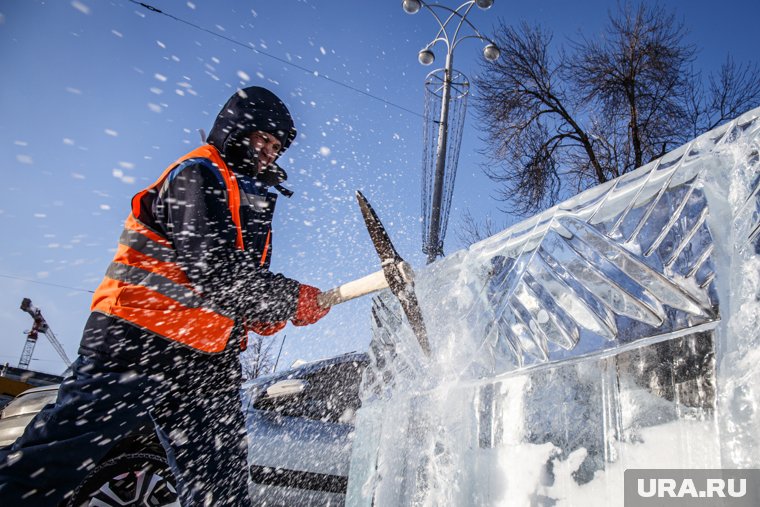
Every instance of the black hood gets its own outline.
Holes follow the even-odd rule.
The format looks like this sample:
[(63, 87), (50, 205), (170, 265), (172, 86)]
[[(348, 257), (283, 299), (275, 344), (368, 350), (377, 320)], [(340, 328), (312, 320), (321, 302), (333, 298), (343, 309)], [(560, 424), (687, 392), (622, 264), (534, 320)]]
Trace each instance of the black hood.
[(206, 141), (217, 148), (223, 156), (232, 154), (229, 149), (235, 141), (241, 139), (256, 130), (267, 132), (278, 138), (282, 145), (282, 151), (288, 148), (297, 135), (293, 120), (285, 104), (273, 92), (261, 87), (249, 87), (237, 91), (227, 102), (219, 113)]

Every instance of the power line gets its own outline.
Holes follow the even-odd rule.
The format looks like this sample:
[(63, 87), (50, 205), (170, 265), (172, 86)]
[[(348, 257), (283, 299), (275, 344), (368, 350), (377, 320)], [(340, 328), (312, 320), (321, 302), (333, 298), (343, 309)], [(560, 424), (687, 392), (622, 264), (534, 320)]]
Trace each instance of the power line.
[(12, 279), (43, 285), (50, 286), (72, 290), (82, 292), (91, 293), (95, 294), (93, 290), (84, 289), (70, 286), (52, 283), (44, 282), (36, 280), (10, 275), (4, 274), (0, 274), (0, 277), (5, 278)]
[(213, 36), (227, 41), (282, 63), (293, 67), (317, 77), (324, 79), (330, 82), (366, 96), (406, 112), (424, 119), (424, 116), (421, 114), (360, 89), (322, 74), (316, 71), (255, 48), (248, 44), (243, 43), (237, 40), (188, 21), (163, 11), (151, 5), (135, 0), (129, 0), (131, 3), (139, 5), (154, 13), (163, 15), (193, 28), (204, 32)]

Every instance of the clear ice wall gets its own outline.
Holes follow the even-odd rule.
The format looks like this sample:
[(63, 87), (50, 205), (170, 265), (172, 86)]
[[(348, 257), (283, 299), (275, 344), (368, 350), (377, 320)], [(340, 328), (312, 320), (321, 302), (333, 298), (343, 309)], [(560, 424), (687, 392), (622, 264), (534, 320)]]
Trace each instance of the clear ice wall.
[(436, 263), (416, 275), (416, 290), (433, 348), (432, 358), (424, 358), (397, 301), (388, 292), (374, 299), (371, 363), (365, 374), (353, 450), (347, 505), (481, 506), (502, 505), (606, 506), (623, 504), (623, 471), (632, 468), (760, 468), (760, 121), (758, 108), (633, 172), (595, 188)]

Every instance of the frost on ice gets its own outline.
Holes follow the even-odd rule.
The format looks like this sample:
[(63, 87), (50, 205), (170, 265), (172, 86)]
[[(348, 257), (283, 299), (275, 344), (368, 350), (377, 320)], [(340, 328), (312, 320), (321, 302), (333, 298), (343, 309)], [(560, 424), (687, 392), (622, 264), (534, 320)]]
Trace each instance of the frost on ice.
[(358, 414), (347, 505), (554, 505), (559, 506), (622, 505), (623, 471), (632, 468), (760, 468), (760, 300), (760, 109), (756, 109), (631, 173), (593, 189), (449, 257), (418, 273), (416, 287), (434, 354), (428, 360), (422, 354), (396, 300), (386, 293), (373, 301), (373, 339), (362, 389), (363, 405)]

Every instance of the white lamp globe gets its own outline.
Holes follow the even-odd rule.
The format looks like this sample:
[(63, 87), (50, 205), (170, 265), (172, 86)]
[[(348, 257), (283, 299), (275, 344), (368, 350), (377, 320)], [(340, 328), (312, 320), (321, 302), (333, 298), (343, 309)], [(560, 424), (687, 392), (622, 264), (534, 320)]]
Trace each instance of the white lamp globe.
[(421, 8), (421, 0), (403, 0), (402, 5), (405, 12), (409, 14), (416, 14)]
[(423, 65), (427, 66), (432, 64), (435, 59), (435, 55), (430, 49), (424, 49), (419, 52), (418, 57), (419, 62)]

